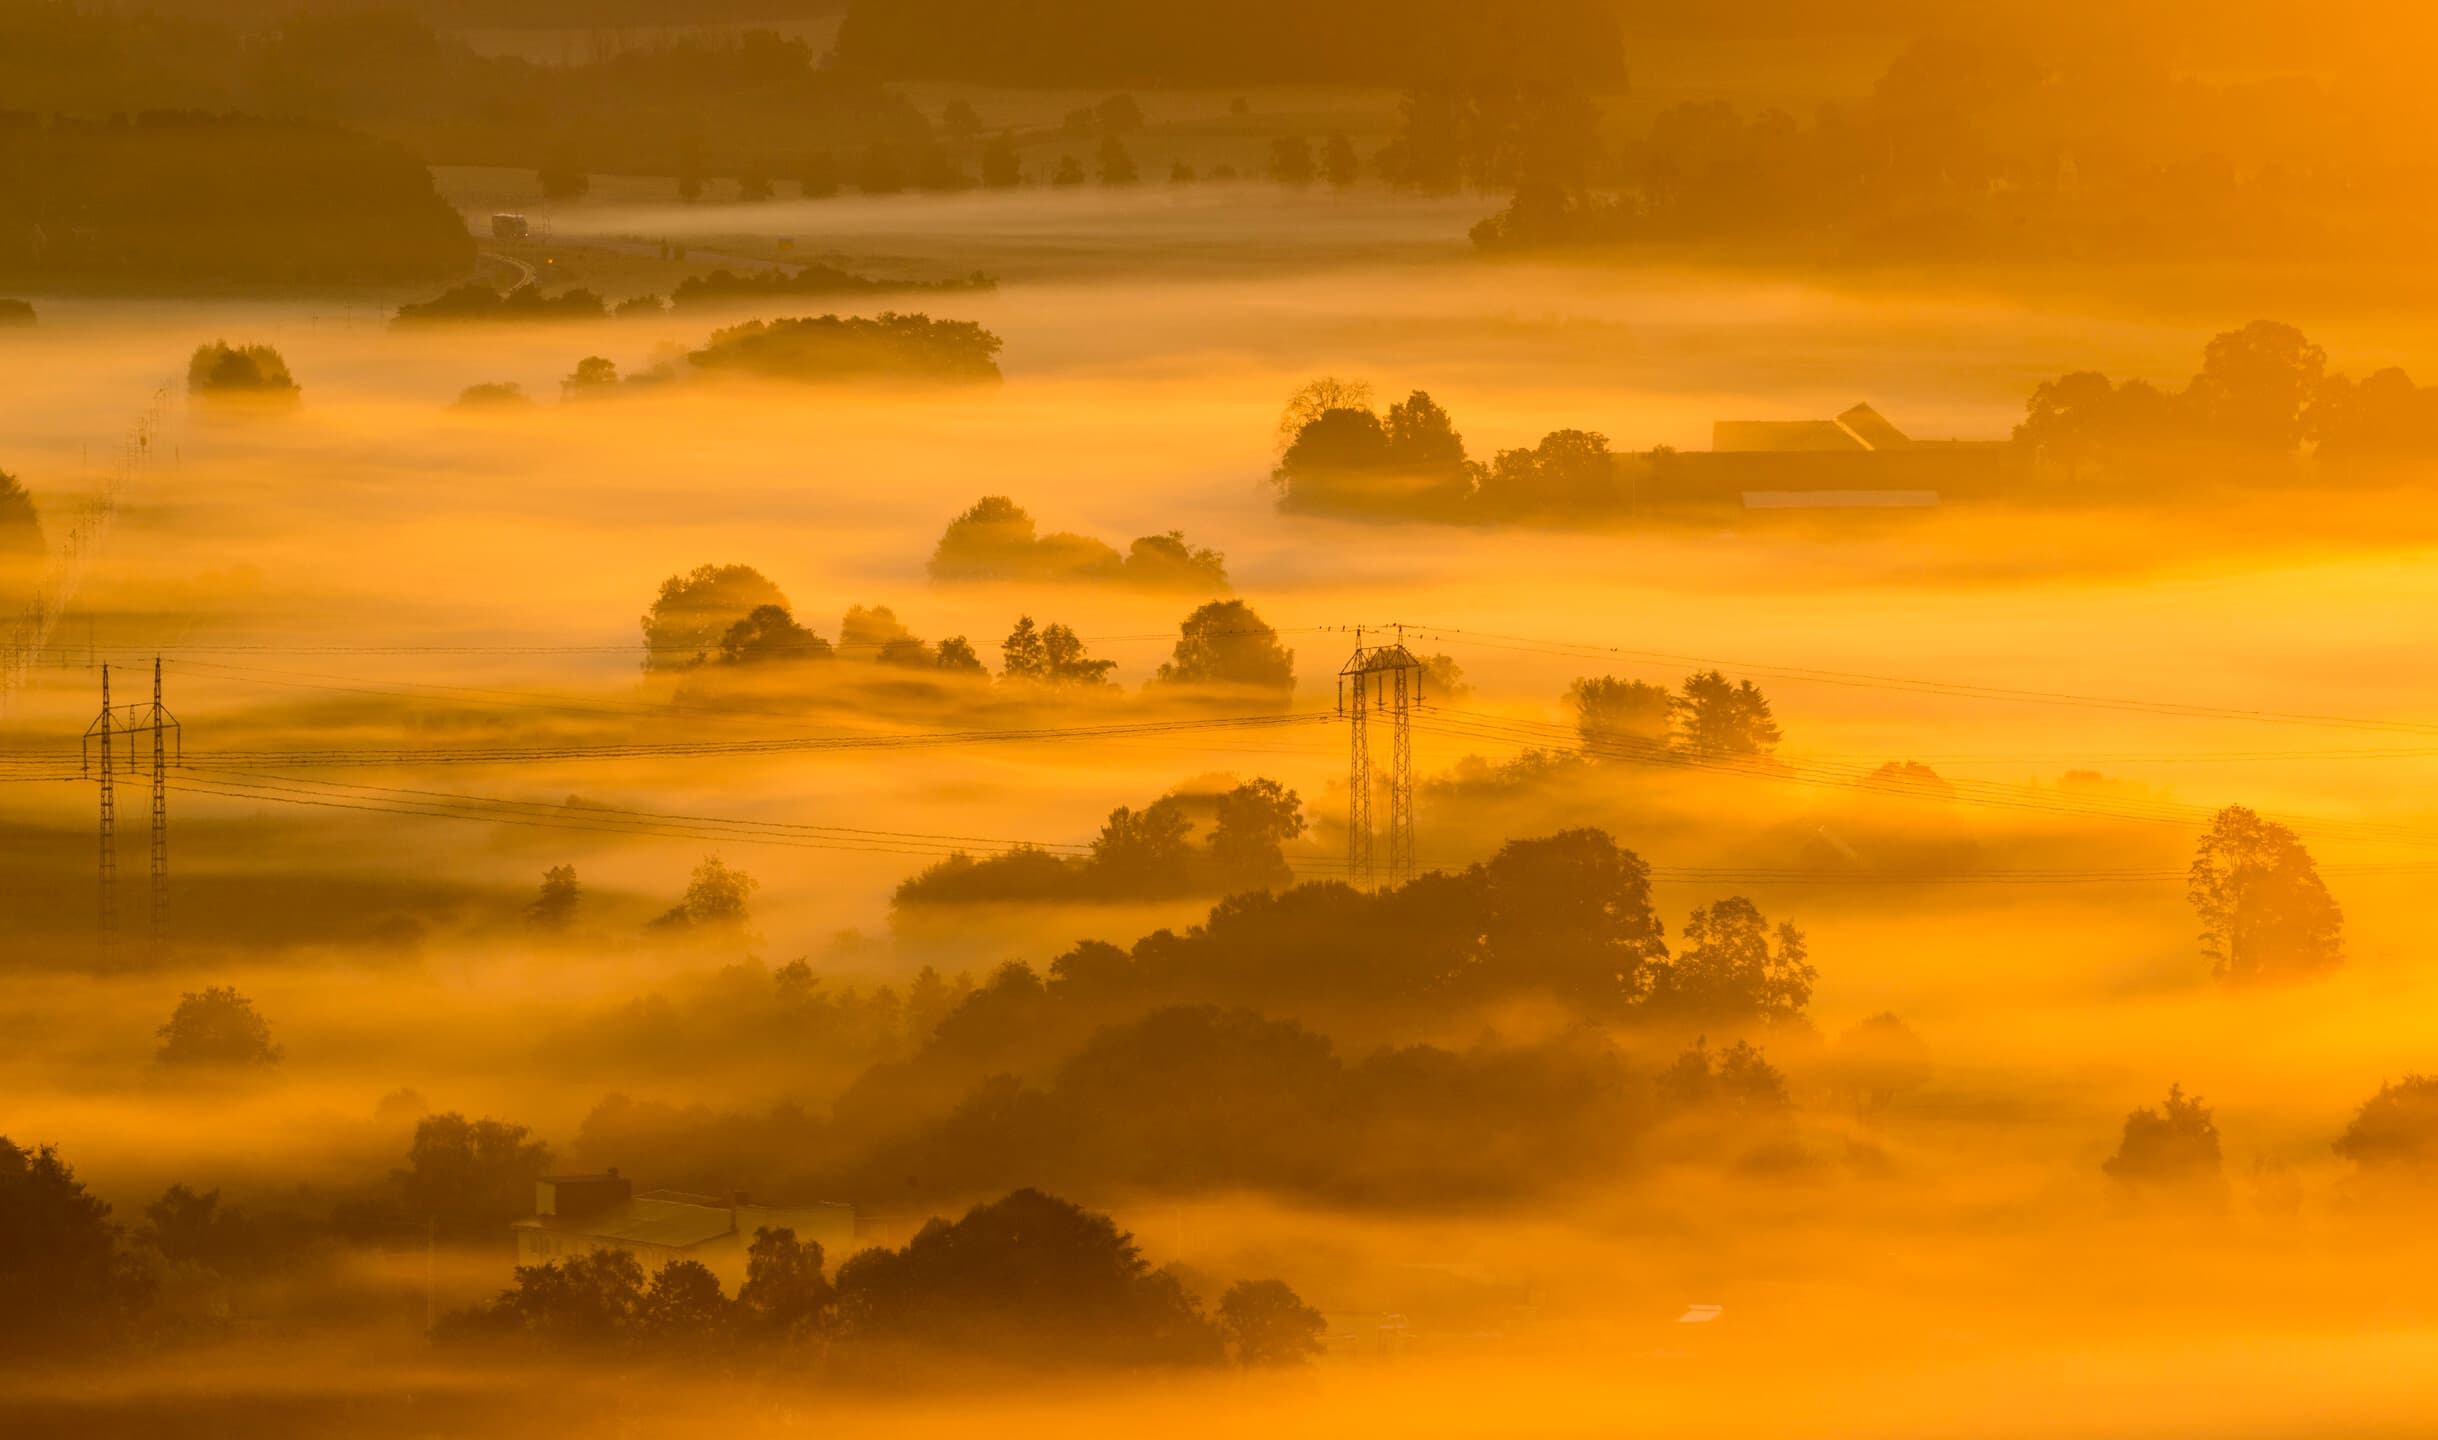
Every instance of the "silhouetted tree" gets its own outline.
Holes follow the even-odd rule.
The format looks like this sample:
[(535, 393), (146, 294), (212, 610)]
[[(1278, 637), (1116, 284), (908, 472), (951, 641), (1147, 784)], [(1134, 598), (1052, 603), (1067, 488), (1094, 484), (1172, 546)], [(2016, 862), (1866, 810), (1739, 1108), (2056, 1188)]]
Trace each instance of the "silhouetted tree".
[(972, 1209), (955, 1222), (933, 1219), (901, 1250), (869, 1249), (845, 1261), (836, 1276), (841, 1333), (848, 1345), (883, 1344), (1053, 1368), (1211, 1363), (1222, 1353), (1221, 1336), (1172, 1276), (1149, 1271), (1134, 1242), (1105, 1217), (1028, 1188)]
[(983, 127), (981, 119), (968, 101), (953, 98), (943, 109), (941, 119), (942, 130), (952, 139), (967, 140), (980, 133)]
[(2283, 455), (2295, 451), (2304, 437), (2304, 415), (2322, 387), (2327, 354), (2291, 325), (2259, 320), (2241, 329), (2214, 337), (2206, 348), (2203, 367), (2187, 394), (2215, 435), (2243, 448)]
[(644, 645), (644, 668), (648, 671), (680, 670), (705, 663), (736, 624), (766, 606), (776, 606), (784, 615), (790, 609), (786, 595), (756, 569), (742, 564), (705, 565), (687, 574), (673, 575), (664, 581), (652, 606), (640, 621)]
[(1064, 687), (1075, 686), (1090, 688), (1110, 685), (1109, 672), (1115, 668), (1115, 661), (1088, 658), (1083, 643), (1068, 626), (1055, 623), (1037, 630), (1030, 616), (1023, 616), (1002, 645), (1004, 678)]
[(2171, 1085), (2163, 1107), (2134, 1109), (2126, 1116), (2118, 1150), (2101, 1167), (2109, 1176), (2131, 1187), (2168, 1192), (2214, 1189), (2222, 1182), (2219, 1135), (2210, 1110), (2196, 1097), (2187, 1097), (2178, 1085)]
[(1129, 186), (1139, 182), (1140, 176), (1138, 165), (1123, 143), (1113, 134), (1102, 139), (1098, 152), (1097, 169), (1100, 184), (1112, 186)]
[(749, 171), (737, 177), (738, 197), (739, 202), (755, 203), (769, 201), (775, 197), (775, 186), (768, 175), (758, 171)]
[(834, 1288), (823, 1273), (824, 1253), (818, 1242), (799, 1240), (791, 1228), (758, 1228), (749, 1246), (746, 1277), (735, 1300), (746, 1325), (764, 1333), (789, 1338), (804, 1338), (827, 1325), (836, 1299)]
[(1372, 388), (1367, 382), (1325, 376), (1306, 383), (1291, 396), (1281, 413), (1277, 431), (1277, 445), (1282, 453), (1296, 441), (1307, 427), (1329, 412), (1341, 410), (1369, 412), (1372, 401)]
[(935, 667), (940, 671), (957, 675), (984, 676), (988, 674), (987, 668), (968, 639), (961, 635), (944, 638), (938, 645), (935, 657)]
[(491, 1119), (468, 1121), (462, 1114), (452, 1112), (424, 1117), (415, 1128), (406, 1167), (391, 1174), (409, 1215), (438, 1222), (453, 1233), (496, 1240), (509, 1222), (532, 1211), (535, 1182), (549, 1170), (552, 1157), (547, 1144), (529, 1138), (528, 1127)]
[(122, 1255), (108, 1205), (91, 1195), (50, 1145), (27, 1151), (0, 1136), (0, 1295), (0, 1337), (6, 1337), (14, 1354), (77, 1341), (123, 1317), (127, 1308), (148, 1289), (149, 1278)]
[(1270, 779), (1260, 777), (1218, 797), (1215, 822), (1207, 843), (1223, 883), (1231, 890), (1282, 887), (1292, 882), (1292, 872), (1283, 855), (1284, 844), (1302, 836), (1306, 827), (1297, 793)]
[(1173, 893), (1182, 887), (1188, 864), (1191, 823), (1175, 797), (1166, 797), (1138, 810), (1123, 806), (1113, 810), (1092, 845), (1087, 867), (1096, 886), (1109, 893), (1137, 896)]
[(1764, 695), (1750, 680), (1732, 684), (1718, 671), (1706, 671), (1686, 678), (1674, 703), (1678, 741), (1689, 754), (1706, 759), (1767, 756), (1783, 738)]
[(901, 193), (907, 186), (907, 165), (900, 147), (888, 141), (876, 141), (865, 150), (857, 165), (857, 187), (861, 192), (871, 195), (888, 195)]
[(1594, 752), (1662, 752), (1672, 731), (1673, 696), (1664, 686), (1603, 676), (1580, 678), (1571, 683), (1565, 697), (1585, 749)]
[(1576, 521), (1612, 514), (1618, 505), (1618, 484), (1614, 458), (1604, 435), (1580, 430), (1562, 430), (1549, 433), (1536, 448), (1502, 451), (1479, 482), (1478, 503), (1489, 514), (1504, 518), (1533, 518)]
[(13, 476), (0, 470), (0, 556), (39, 556), (45, 552), (45, 542), (37, 510), (30, 496)]
[(561, 381), (562, 397), (569, 400), (589, 399), (613, 393), (621, 382), (615, 363), (606, 357), (589, 356), (581, 359), (570, 373)]
[(571, 926), (581, 901), (582, 893), (576, 870), (572, 865), (552, 866), (545, 872), (536, 897), (526, 907), (526, 922), (535, 929), (550, 933), (563, 933)]
[(2218, 978), (2234, 983), (2295, 978), (2328, 970), (2342, 962), (2343, 913), (2320, 878), (2314, 861), (2292, 830), (2236, 805), (2220, 811), (2200, 843), (2189, 876), (2188, 897), (2202, 923), (2202, 947)]
[(2438, 1077), (2407, 1073), (2401, 1080), (2383, 1084), (2378, 1092), (2363, 1104), (2331, 1148), (2342, 1158), (2356, 1164), (2366, 1175), (2421, 1183), (2438, 1178)]
[(1305, 1363), (1323, 1352), (1327, 1321), (1321, 1313), (1305, 1303), (1284, 1281), (1274, 1280), (1239, 1281), (1224, 1292), (1219, 1303), (1218, 1325), (1238, 1363), (1250, 1367), (1280, 1367)]
[(832, 646), (810, 628), (798, 624), (784, 604), (761, 604), (730, 626), (720, 639), (719, 661), (727, 665), (754, 665), (833, 658)]
[(155, 1057), (158, 1064), (175, 1067), (245, 1067), (271, 1065), (280, 1059), (280, 1049), (271, 1042), (269, 1024), (254, 1008), (253, 1002), (232, 987), (218, 986), (184, 994), (168, 1020), (156, 1032), (161, 1042)]
[(669, 1260), (655, 1272), (634, 1306), (633, 1322), (637, 1337), (679, 1347), (697, 1346), (724, 1339), (735, 1311), (714, 1273), (699, 1261), (688, 1259)]
[(1170, 660), (1160, 666), (1156, 679), (1162, 684), (1239, 686), (1273, 692), (1283, 700), (1294, 687), (1293, 652), (1279, 644), (1277, 633), (1240, 599), (1203, 604), (1185, 618)]
[(1508, 980), (1520, 988), (1537, 984), (1593, 1014), (1611, 1013), (1633, 1002), (1645, 989), (1651, 968), (1666, 957), (1663, 928), (1651, 906), (1649, 865), (1599, 830), (1578, 829), (1543, 838), (1511, 841), (1475, 871), (1483, 889), (1478, 929)]
[(198, 347), (190, 359), (186, 381), (190, 395), (293, 400), (301, 389), (278, 350), (266, 345), (231, 346), (219, 340)]
[(1082, 185), (1087, 177), (1082, 163), (1071, 153), (1060, 157), (1052, 174), (1051, 183), (1054, 187), (1070, 187)]
[(1808, 1003), (1818, 971), (1808, 963), (1804, 939), (1792, 924), (1781, 924), (1773, 931), (1750, 899), (1732, 897), (1695, 910), (1687, 922), (1678, 954), (1655, 968), (1648, 1004), (1654, 1013), (1709, 1024), (1783, 1021), (1799, 1016)]
[(652, 922), (654, 928), (669, 930), (691, 930), (724, 937), (742, 937), (749, 919), (749, 901), (759, 882), (749, 875), (726, 865), (717, 855), (706, 856), (693, 870), (682, 902)]

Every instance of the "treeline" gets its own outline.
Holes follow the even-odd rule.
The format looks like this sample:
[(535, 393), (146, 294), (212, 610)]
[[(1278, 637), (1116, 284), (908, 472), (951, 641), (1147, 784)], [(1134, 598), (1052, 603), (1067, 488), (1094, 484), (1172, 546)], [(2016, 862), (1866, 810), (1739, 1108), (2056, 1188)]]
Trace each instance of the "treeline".
[(1612, 88), (1624, 84), (1625, 64), (1614, 11), (1599, 0), (1519, 0), (1493, 9), (1465, 0), (1243, 0), (1143, 6), (1130, 0), (1039, 0), (1013, 4), (979, 0), (854, 0), (839, 31), (835, 52), (840, 69), (892, 79), (950, 80), (1025, 87), (1148, 84), (1402, 84), (1439, 77)]
[(2164, 43), (2113, 43), (2047, 17), (1965, 17), (1932, 28), (1894, 61), (1867, 95), (1800, 117), (1779, 109), (1753, 114), (1725, 100), (1674, 105), (1597, 165), (1589, 180), (1555, 170), (1521, 176), (1512, 204), (1474, 228), (1473, 241), (1488, 252), (1591, 245), (1692, 243), (1833, 259), (2036, 257), (2068, 260), (2211, 255), (2238, 258), (2417, 253), (2432, 238), (2428, 214), (2415, 200), (2434, 173), (2429, 157), (2402, 139), (2426, 121), (2426, 101), (2391, 75), (2380, 85), (2359, 74), (2338, 85), (2310, 73), (2207, 80), (2178, 72)]
[(1210, 895), (1282, 887), (1294, 878), (1283, 847), (1306, 831), (1299, 796), (1272, 779), (1256, 779), (1224, 791), (1168, 794), (1140, 808), (1115, 808), (1084, 855), (1064, 855), (1029, 846), (978, 859), (960, 851), (899, 884), (892, 901), (899, 908), (992, 903), (1025, 904), (1155, 899), (1197, 894)]
[(1272, 475), (1281, 511), (1483, 524), (1504, 522), (1591, 523), (1629, 514), (1631, 497), (1606, 436), (1586, 429), (1553, 431), (1534, 447), (1505, 450), (1488, 463), (1471, 458), (1451, 415), (1422, 390), (1378, 413), (1364, 384), (1323, 378), (1304, 387), (1291, 399), (1280, 426), (1288, 444)]
[[(663, 356), (645, 370), (623, 377), (610, 357), (584, 356), (561, 382), (562, 397), (571, 400), (603, 399), (640, 389), (724, 378), (819, 384), (858, 382), (922, 386), (988, 384), (1002, 379), (996, 358), (1004, 342), (976, 321), (934, 320), (927, 315), (884, 312), (876, 317), (830, 315), (750, 321), (713, 331), (701, 347)], [(513, 299), (495, 308), (471, 293), (462, 303), (469, 311), (496, 318)], [(616, 313), (657, 312), (658, 302), (648, 296), (622, 303)], [(461, 401), (501, 398), (515, 387), (495, 384), (487, 396), (468, 391)], [(589, 312), (590, 292), (573, 292), (576, 313)]]
[(1028, 1187), (973, 1207), (957, 1220), (934, 1218), (902, 1248), (861, 1249), (826, 1276), (824, 1249), (784, 1228), (758, 1230), (749, 1245), (745, 1277), (732, 1298), (699, 1260), (673, 1259), (648, 1276), (632, 1251), (609, 1248), (516, 1270), (513, 1284), (487, 1305), (445, 1316), (434, 1337), (444, 1347), (497, 1358), (500, 1346), (562, 1348), (600, 1361), (691, 1352), (721, 1365), (808, 1366), (817, 1355), (828, 1378), (850, 1382), (890, 1378), (908, 1369), (1021, 1367), (1027, 1372), (1299, 1363), (1319, 1353), (1327, 1322), (1280, 1280), (1239, 1281), (1221, 1295), (1214, 1315), (1175, 1270), (1153, 1270), (1112, 1219)]
[(0, 275), (137, 286), (167, 280), (260, 283), (392, 282), (427, 278), (461, 270), (473, 262), (474, 246), (457, 212), (441, 199), (418, 159), (396, 146), (320, 123), (150, 109), (99, 120), (0, 113)]
[(462, 41), (395, 9), (283, 14), (273, 21), (181, 20), (38, 0), (0, 15), (0, 94), (27, 111), (96, 117), (170, 107), (259, 114), (344, 125), (407, 144), (431, 162), (673, 175), (793, 173), (807, 153), (883, 141), (919, 142), (929, 133), (924, 117), (902, 99), (856, 76), (823, 67), (808, 45), (767, 30), (714, 39), (693, 33), (560, 66), (478, 54)]
[[(836, 643), (797, 621), (785, 593), (758, 571), (746, 565), (706, 565), (667, 579), (641, 623), (647, 672), (726, 671), (786, 674), (791, 667), (848, 657), (954, 679), (985, 681), (991, 672), (968, 638), (954, 635), (931, 645), (913, 634), (888, 607), (852, 607), (842, 621)], [(1240, 599), (1202, 604), (1181, 620), (1178, 640), (1150, 682), (1157, 687), (1243, 691), (1284, 700), (1294, 687), (1293, 651), (1280, 644), (1277, 633)], [(1001, 684), (1038, 689), (1111, 689), (1114, 661), (1091, 656), (1084, 640), (1063, 623), (1038, 624), (1028, 615), (1020, 617), (999, 647)]]
[(2077, 372), (2040, 385), (2030, 400), (2014, 441), (2069, 478), (2106, 479), (2195, 459), (2270, 467), (2280, 472), (2306, 455), (2338, 473), (2438, 457), (2438, 387), (2421, 387), (2400, 367), (2381, 369), (2360, 382), (2329, 371), (2327, 353), (2292, 325), (2258, 320), (2208, 342), (2200, 371), (2179, 391), (2136, 379), (2117, 381), (2097, 372)]
[(1188, 545), (1180, 531), (1134, 538), (1125, 553), (1098, 539), (1066, 532), (1040, 535), (1034, 518), (1008, 496), (986, 496), (949, 522), (926, 568), (933, 581), (1068, 581), (1121, 584), (1138, 587), (1226, 592), (1228, 585), (1223, 556), (1216, 550)]

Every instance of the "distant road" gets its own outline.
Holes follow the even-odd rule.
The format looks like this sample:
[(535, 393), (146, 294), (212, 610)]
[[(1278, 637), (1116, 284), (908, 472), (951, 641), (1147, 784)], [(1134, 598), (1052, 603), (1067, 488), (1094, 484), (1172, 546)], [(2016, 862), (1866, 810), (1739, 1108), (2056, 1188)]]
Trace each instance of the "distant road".
[(538, 278), (535, 268), (529, 263), (511, 256), (492, 251), (481, 251), (478, 258), (507, 266), (518, 272), (520, 278), (516, 284), (510, 288), (510, 294), (536, 283)]

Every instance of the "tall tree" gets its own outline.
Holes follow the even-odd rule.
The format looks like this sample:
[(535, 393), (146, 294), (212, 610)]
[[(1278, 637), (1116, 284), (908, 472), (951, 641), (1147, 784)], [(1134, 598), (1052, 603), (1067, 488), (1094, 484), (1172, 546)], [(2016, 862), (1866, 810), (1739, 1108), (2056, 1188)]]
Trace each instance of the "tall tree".
[(1783, 738), (1766, 697), (1750, 680), (1732, 683), (1719, 671), (1706, 671), (1686, 678), (1674, 703), (1678, 741), (1689, 754), (1705, 759), (1767, 756)]
[(2238, 805), (2220, 811), (2199, 844), (2189, 875), (2188, 897), (2202, 923), (2202, 947), (2219, 978), (2234, 983), (2297, 977), (2325, 971), (2342, 962), (2343, 913), (2319, 875), (2312, 857), (2292, 830)]

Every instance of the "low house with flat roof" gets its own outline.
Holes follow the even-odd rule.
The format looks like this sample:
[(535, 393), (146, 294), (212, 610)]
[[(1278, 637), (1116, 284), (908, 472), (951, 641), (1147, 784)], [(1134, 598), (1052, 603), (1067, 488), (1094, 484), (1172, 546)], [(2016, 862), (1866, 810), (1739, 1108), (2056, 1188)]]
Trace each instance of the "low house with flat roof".
[(2028, 461), (2009, 441), (1916, 440), (1868, 404), (1858, 404), (1830, 419), (1715, 421), (1711, 451), (1621, 457), (1621, 479), (1638, 507), (1733, 506), (1748, 509), (1907, 508), (2002, 495), (2028, 472)]
[(783, 1206), (754, 1204), (740, 1193), (724, 1199), (667, 1190), (634, 1193), (631, 1182), (613, 1168), (602, 1175), (547, 1176), (536, 1182), (536, 1214), (513, 1222), (519, 1265), (537, 1265), (605, 1248), (626, 1249), (651, 1273), (676, 1258), (697, 1260), (731, 1283), (742, 1278), (748, 1246), (757, 1230), (787, 1228), (801, 1240), (818, 1242), (833, 1262), (855, 1249), (853, 1207), (833, 1202)]

